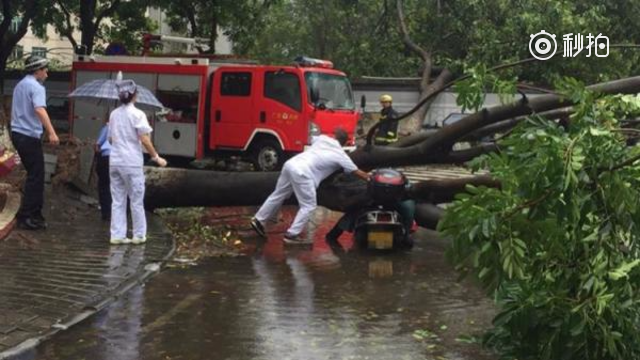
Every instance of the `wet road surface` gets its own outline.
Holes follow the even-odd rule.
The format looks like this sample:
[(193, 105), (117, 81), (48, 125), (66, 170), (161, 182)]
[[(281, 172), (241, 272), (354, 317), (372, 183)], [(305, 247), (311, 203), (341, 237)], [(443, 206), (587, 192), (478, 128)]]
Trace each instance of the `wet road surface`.
[[(473, 285), (456, 282), (457, 276), (444, 259), (445, 241), (437, 238), (433, 232), (421, 230), (414, 251), (382, 254), (350, 251), (351, 242), (347, 233), (340, 239), (346, 251), (335, 251), (324, 243), (324, 235), (337, 219), (337, 214), (319, 210), (310, 232), (316, 241), (311, 247), (284, 247), (281, 239), (283, 226), (273, 226), (268, 242), (256, 240), (246, 257), (213, 259), (194, 267), (166, 270), (145, 285), (134, 288), (126, 296), (92, 319), (55, 337), (21, 359), (230, 359), (306, 359), (463, 359), (486, 360), (496, 358), (467, 339), (488, 327), (494, 311), (488, 298)], [(210, 222), (242, 227), (241, 236), (246, 239), (254, 235), (245, 226), (252, 209), (213, 210)], [(291, 213), (284, 213), (285, 222), (290, 221)]]

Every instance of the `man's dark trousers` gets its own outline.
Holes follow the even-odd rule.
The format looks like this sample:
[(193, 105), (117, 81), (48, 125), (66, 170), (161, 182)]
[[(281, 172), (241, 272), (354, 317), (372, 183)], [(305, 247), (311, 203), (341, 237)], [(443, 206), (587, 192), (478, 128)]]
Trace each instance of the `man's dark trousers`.
[(27, 172), (27, 178), (24, 186), (22, 202), (17, 215), (18, 221), (23, 221), (29, 218), (38, 220), (43, 219), (42, 215), (42, 211), (44, 199), (44, 158), (41, 139), (28, 136), (12, 131), (11, 136), (12, 142), (17, 151), (23, 165)]
[(96, 171), (98, 176), (98, 190), (102, 219), (105, 220), (109, 220), (111, 216), (111, 211), (112, 201), (110, 189), (109, 159), (109, 156), (103, 156), (99, 153), (96, 155), (97, 161)]

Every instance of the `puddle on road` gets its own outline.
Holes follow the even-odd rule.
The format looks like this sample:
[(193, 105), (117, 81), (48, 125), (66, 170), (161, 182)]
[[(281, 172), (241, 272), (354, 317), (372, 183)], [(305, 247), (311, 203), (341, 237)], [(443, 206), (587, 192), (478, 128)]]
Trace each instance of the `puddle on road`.
[[(281, 239), (283, 229), (277, 226), (267, 242), (256, 241), (247, 257), (212, 259), (195, 267), (166, 270), (143, 286), (137, 287), (109, 308), (81, 325), (59, 334), (22, 359), (110, 359), (230, 359), (298, 360), (303, 359), (450, 359), (486, 360), (495, 358), (467, 339), (487, 328), (494, 313), (490, 300), (472, 285), (456, 283), (457, 276), (443, 258), (445, 242), (435, 237), (433, 232), (421, 231), (415, 248), (411, 252), (376, 254), (354, 251), (336, 252), (324, 243), (323, 236), (337, 219), (336, 214), (320, 210), (314, 220), (313, 232), (315, 240), (314, 246), (294, 248), (283, 246)], [(250, 216), (249, 211), (234, 214), (216, 211), (215, 219), (230, 225), (230, 220)], [(347, 250), (352, 245), (347, 234), (340, 239)], [(286, 222), (292, 214), (285, 212)]]

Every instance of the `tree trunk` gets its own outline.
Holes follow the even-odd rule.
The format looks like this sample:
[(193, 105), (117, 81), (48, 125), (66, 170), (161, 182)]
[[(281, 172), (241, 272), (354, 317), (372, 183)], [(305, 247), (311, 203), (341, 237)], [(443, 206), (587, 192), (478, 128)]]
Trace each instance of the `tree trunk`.
[(0, 50), (0, 94), (4, 95), (4, 87), (7, 61), (10, 54), (11, 53), (7, 54), (4, 48)]
[(212, 14), (212, 18), (210, 32), (210, 36), (209, 45), (210, 47), (208, 52), (211, 54), (215, 54), (216, 52), (216, 42), (218, 35), (218, 26), (217, 15), (215, 12)]
[(73, 36), (74, 27), (72, 24), (72, 16), (70, 12), (66, 7), (62, 1), (57, 1), (58, 6), (59, 6), (63, 13), (65, 18), (65, 26), (61, 31), (61, 35), (65, 36), (71, 43), (75, 53), (77, 50), (78, 44), (76, 40)]
[(432, 229), (436, 229), (438, 223), (444, 214), (444, 209), (432, 204), (426, 203), (421, 204), (417, 204), (416, 209), (415, 216), (415, 220), (418, 225), (422, 227)]
[(96, 31), (94, 24), (94, 20), (97, 3), (96, 0), (86, 0), (80, 2), (80, 28), (82, 33), (81, 36), (81, 46), (83, 46), (87, 54), (91, 54), (93, 50), (94, 43), (94, 39)]
[[(261, 205), (275, 188), (279, 172), (224, 172), (166, 168), (145, 167), (146, 182), (145, 205), (150, 208), (172, 207), (209, 206), (244, 206)], [(346, 175), (338, 175), (327, 179), (318, 190), (318, 204), (334, 210), (343, 211), (353, 208), (367, 201), (366, 190), (366, 183), (354, 176)]]
[[(421, 58), (423, 62), (422, 69), (421, 79), (419, 87), (420, 94), (418, 102), (421, 102), (432, 94), (442, 89), (452, 78), (452, 73), (446, 69), (442, 70), (435, 81), (431, 84), (431, 73), (433, 69), (432, 56), (431, 52), (418, 45), (411, 39), (405, 18), (402, 0), (396, 0), (396, 4), (398, 16), (398, 20), (403, 43), (408, 48)], [(417, 133), (421, 130), (426, 115), (429, 109), (430, 101), (422, 106), (411, 116), (409, 120), (402, 123), (400, 127), (402, 132), (407, 133)]]
[[(447, 162), (460, 162), (469, 160), (483, 153), (498, 149), (495, 143), (482, 144), (470, 149), (459, 151), (450, 151), (453, 143), (485, 127), (534, 112), (538, 113), (566, 107), (572, 103), (556, 95), (545, 95), (528, 101), (520, 100), (512, 104), (493, 107), (468, 116), (453, 124), (440, 129), (421, 142), (404, 148), (378, 147), (357, 150), (349, 155), (360, 168), (369, 169), (386, 166), (397, 166)], [(219, 172), (179, 169), (146, 168), (147, 182), (146, 203), (149, 208), (196, 206), (246, 206), (262, 204), (275, 187), (279, 173), (272, 172)], [(416, 218), (421, 225), (434, 228), (443, 210), (433, 206), (438, 203), (450, 202), (457, 193), (465, 191), (467, 185), (499, 187), (500, 183), (488, 175), (478, 175), (459, 179), (421, 181), (415, 184), (408, 195), (422, 204), (418, 206)], [(320, 186), (317, 194), (318, 204), (333, 210), (344, 211), (363, 205), (368, 200), (366, 183), (351, 175), (337, 175), (326, 179)], [(640, 76), (589, 86), (588, 89), (604, 94), (640, 92)]]
[(0, 22), (0, 94), (4, 94), (4, 78), (7, 61), (17, 43), (23, 38), (27, 31), (31, 21), (36, 14), (39, 0), (26, 0), (23, 4), (23, 12), (21, 15), (22, 20), (16, 32), (12, 33), (10, 29), (11, 22), (14, 16), (18, 15), (18, 11), (11, 0), (2, 0), (2, 22)]

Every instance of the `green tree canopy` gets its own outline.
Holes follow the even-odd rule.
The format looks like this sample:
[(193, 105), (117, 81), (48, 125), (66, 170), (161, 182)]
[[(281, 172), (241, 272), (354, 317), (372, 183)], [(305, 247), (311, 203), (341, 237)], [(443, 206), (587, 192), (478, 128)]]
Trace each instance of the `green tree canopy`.
[(37, 25), (41, 23), (42, 16), (48, 2), (36, 0), (2, 0), (0, 12), (0, 90), (3, 90), (4, 82), (4, 74), (8, 60), (15, 46), (24, 36), (27, 32), (30, 26), (37, 32)]
[(640, 339), (636, 330), (640, 323), (638, 284), (640, 208), (638, 204), (640, 147), (627, 145), (627, 135), (635, 130), (622, 127), (626, 120), (640, 115), (640, 98), (636, 95), (602, 95), (587, 91), (575, 80), (560, 85), (560, 92), (574, 103), (574, 113), (568, 122), (561, 124), (536, 116), (531, 117), (500, 143), (501, 152), (477, 159), (476, 164), (489, 171), (503, 186), (499, 189), (468, 187), (469, 194), (460, 195), (448, 209), (438, 229), (453, 239), (448, 255), (458, 269), (475, 277), (489, 290), (501, 310), (494, 320), (494, 327), (485, 339), (487, 344), (494, 347), (507, 359), (583, 359), (587, 360), (630, 359), (640, 356)]
[[(634, 0), (569, 2), (522, 0), (516, 2), (500, 0), (451, 1), (431, 0), (407, 0), (403, 2), (408, 30), (414, 42), (433, 54), (434, 65), (446, 67), (459, 74), (467, 67), (483, 64), (490, 66), (530, 57), (528, 47), (529, 35), (544, 30), (557, 35), (558, 49), (562, 53), (562, 35), (567, 33), (602, 34), (609, 37), (611, 44), (634, 43), (640, 36), (640, 27), (636, 26), (640, 18), (640, 4)], [(292, 57), (300, 54), (331, 59), (340, 68), (355, 76), (366, 75), (389, 76), (416, 76), (421, 61), (404, 48), (399, 30), (395, 0), (297, 0), (278, 3), (265, 16), (264, 27), (261, 31), (236, 39), (236, 50), (241, 54), (267, 62), (290, 62)], [(634, 50), (611, 49), (609, 58), (564, 58), (560, 56), (548, 61), (514, 69), (510, 72), (523, 80), (549, 85), (561, 75), (573, 75), (587, 82), (624, 77), (638, 70), (639, 56)]]
[(219, 29), (221, 29), (234, 40), (239, 39), (247, 39), (256, 36), (258, 28), (263, 16), (268, 12), (270, 7), (278, 2), (278, 0), (184, 0), (152, 0), (149, 4), (165, 10), (170, 27), (176, 31), (184, 33), (193, 38), (208, 38), (208, 53), (215, 53), (215, 43), (218, 36)]
[[(106, 42), (116, 41), (123, 42), (130, 49), (138, 47), (141, 42), (141, 33), (154, 29), (154, 24), (145, 16), (148, 3), (146, 0), (133, 0), (129, 1), (113, 0), (100, 1), (94, 0), (87, 1), (65, 0), (53, 0), (42, 25), (52, 24), (60, 35), (66, 37), (74, 48), (81, 47), (85, 49), (88, 54), (93, 53), (97, 38)], [(76, 39), (75, 31), (80, 31), (80, 39)]]

